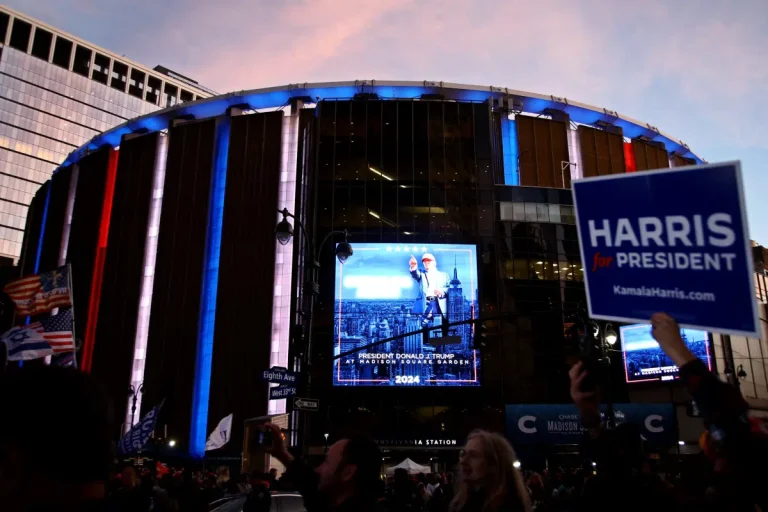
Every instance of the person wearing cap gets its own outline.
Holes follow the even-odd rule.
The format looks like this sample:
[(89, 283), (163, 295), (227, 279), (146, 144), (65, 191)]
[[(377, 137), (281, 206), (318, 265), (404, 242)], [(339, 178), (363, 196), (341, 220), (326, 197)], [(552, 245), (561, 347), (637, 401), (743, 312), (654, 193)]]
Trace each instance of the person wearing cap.
[(415, 303), (413, 313), (422, 315), (421, 325), (427, 327), (438, 314), (443, 320), (447, 311), (447, 298), (449, 279), (446, 273), (438, 271), (435, 257), (430, 253), (425, 253), (422, 257), (423, 270), (419, 270), (416, 258), (412, 254), (409, 263), (411, 277), (419, 283), (420, 289), (420, 294)]

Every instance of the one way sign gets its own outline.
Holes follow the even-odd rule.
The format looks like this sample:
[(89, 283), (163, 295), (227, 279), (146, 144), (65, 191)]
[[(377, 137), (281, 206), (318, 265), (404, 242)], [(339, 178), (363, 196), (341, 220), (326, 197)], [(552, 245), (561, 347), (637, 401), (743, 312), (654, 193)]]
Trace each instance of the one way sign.
[(293, 402), (294, 410), (313, 411), (319, 411), (319, 400), (317, 399), (294, 397)]

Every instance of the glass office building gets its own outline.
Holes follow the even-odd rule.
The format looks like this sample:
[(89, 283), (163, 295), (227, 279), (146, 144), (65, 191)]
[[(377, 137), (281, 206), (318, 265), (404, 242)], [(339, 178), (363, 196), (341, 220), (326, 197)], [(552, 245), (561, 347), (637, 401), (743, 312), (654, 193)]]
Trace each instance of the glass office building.
[(0, 7), (0, 255), (16, 260), (20, 257), (28, 207), (34, 194), (71, 152), (100, 133), (141, 115), (163, 108), (215, 94), (191, 80), (158, 66), (153, 71), (5, 7)]

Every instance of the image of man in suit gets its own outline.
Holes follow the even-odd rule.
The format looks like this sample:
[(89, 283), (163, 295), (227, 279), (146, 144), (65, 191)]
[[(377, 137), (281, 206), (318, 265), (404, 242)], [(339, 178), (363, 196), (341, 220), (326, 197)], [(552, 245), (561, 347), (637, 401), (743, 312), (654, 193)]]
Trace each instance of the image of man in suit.
[(435, 257), (429, 253), (425, 253), (422, 257), (423, 270), (419, 270), (416, 258), (412, 254), (409, 262), (410, 272), (413, 279), (419, 283), (420, 294), (416, 301), (413, 312), (422, 316), (421, 323), (424, 328), (432, 323), (435, 317), (439, 316), (441, 320), (445, 320), (445, 315), (447, 311), (447, 298), (449, 279), (446, 273), (438, 271)]

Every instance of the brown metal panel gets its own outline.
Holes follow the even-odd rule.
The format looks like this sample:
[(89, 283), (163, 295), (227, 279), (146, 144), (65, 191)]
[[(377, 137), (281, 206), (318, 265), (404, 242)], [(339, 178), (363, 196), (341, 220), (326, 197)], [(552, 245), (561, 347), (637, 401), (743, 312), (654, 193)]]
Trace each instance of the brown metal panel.
[(598, 168), (597, 154), (596, 150), (595, 139), (596, 130), (583, 125), (579, 125), (578, 130), (579, 139), (582, 157), (583, 177), (593, 177), (599, 175)]
[[(282, 111), (232, 117), (222, 233), (219, 276), (208, 422), (211, 427), (226, 415), (233, 413), (238, 426), (246, 418), (264, 415), (267, 409), (267, 385), (259, 377), (260, 372), (269, 367), (271, 354), (272, 304), (274, 293), (275, 229), (281, 158)], [(242, 431), (237, 426), (233, 430), (233, 439), (225, 449), (238, 454), (242, 451)]]
[(144, 251), (149, 219), (156, 151), (159, 133), (132, 138), (124, 138), (120, 146), (106, 257), (104, 266), (101, 297), (91, 373), (100, 380), (115, 410), (117, 417), (122, 419), (126, 404), (126, 394), (129, 387), (134, 357), (133, 352), (144, 265)]
[(553, 164), (551, 140), (550, 123), (548, 120), (540, 119), (534, 119), (535, 155), (538, 171), (537, 176), (538, 186), (551, 188), (555, 186), (555, 169)]
[(93, 274), (103, 206), (109, 159), (111, 149), (104, 148), (85, 157), (78, 163), (79, 171), (66, 260), (71, 265), (75, 322), (78, 338), (85, 335)]
[(72, 171), (72, 166), (59, 169), (53, 176), (51, 180), (51, 191), (46, 224), (39, 266), (40, 271), (47, 271), (56, 268), (58, 264), (61, 246), (63, 229), (66, 221), (66, 211), (69, 195), (69, 190)]
[(555, 187), (560, 188), (570, 188), (570, 168), (563, 169), (563, 162), (570, 162), (567, 127), (566, 123), (560, 122), (550, 122), (549, 125), (552, 144), (552, 151), (555, 174)]
[(516, 116), (516, 124), (518, 132), (518, 136), (519, 154), (518, 152), (520, 175), (520, 185), (525, 186), (538, 186), (538, 176), (535, 143), (534, 124), (534, 118), (527, 116)]
[(215, 119), (188, 123), (171, 128), (163, 197), (145, 371), (145, 391), (141, 410), (146, 411), (166, 398), (161, 422), (168, 425), (168, 433), (185, 445), (188, 439), (194, 382), (206, 236), (208, 222), (215, 130)]

